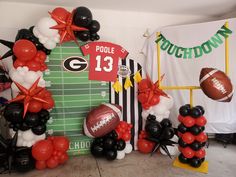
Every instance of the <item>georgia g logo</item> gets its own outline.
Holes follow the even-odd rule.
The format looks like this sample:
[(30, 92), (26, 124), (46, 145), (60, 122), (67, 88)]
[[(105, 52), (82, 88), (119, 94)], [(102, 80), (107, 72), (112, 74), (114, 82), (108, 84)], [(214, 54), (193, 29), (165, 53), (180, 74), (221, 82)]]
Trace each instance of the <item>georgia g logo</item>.
[(72, 56), (67, 58), (63, 61), (63, 63), (62, 64), (64, 69), (68, 71), (75, 72), (81, 72), (85, 70), (86, 70), (87, 66), (88, 68), (88, 64), (87, 60), (84, 59), (84, 58), (77, 56)]

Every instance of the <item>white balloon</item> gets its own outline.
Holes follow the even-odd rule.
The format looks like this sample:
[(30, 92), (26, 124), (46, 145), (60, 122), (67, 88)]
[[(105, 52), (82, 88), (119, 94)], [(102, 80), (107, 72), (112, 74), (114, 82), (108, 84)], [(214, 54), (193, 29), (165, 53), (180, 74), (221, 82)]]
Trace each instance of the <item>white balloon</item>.
[(117, 151), (117, 155), (116, 159), (120, 160), (124, 158), (125, 156), (125, 154), (124, 150), (122, 151)]
[(32, 141), (35, 137), (35, 136), (31, 130), (25, 130), (27, 131), (23, 131), (22, 136), (23, 140), (28, 141)]
[(25, 82), (32, 84), (40, 77), (36, 72), (32, 71), (28, 71), (25, 75), (25, 80), (24, 78)]
[(55, 48), (56, 46), (56, 42), (49, 40), (48, 41), (44, 43), (44, 45), (47, 49), (51, 50)]
[(126, 148), (125, 146), (124, 152), (127, 154), (131, 153), (133, 149), (132, 145), (130, 143), (126, 143)]
[(23, 146), (23, 139), (21, 137), (20, 139), (18, 135), (17, 143), (16, 146), (19, 147)]
[(49, 37), (53, 37), (57, 35), (58, 34), (58, 30), (53, 29), (49, 29), (52, 27), (58, 24), (57, 23), (57, 22), (51, 18), (49, 17), (43, 17), (45, 18), (41, 18), (35, 26), (35, 28), (37, 28), (39, 32), (40, 33), (44, 36)]

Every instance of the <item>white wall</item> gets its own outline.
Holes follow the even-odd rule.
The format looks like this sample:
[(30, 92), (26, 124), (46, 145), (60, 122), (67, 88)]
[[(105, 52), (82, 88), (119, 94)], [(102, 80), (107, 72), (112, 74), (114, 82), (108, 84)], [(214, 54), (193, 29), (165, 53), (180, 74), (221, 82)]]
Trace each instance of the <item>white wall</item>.
[[(141, 65), (143, 62), (142, 55), (139, 54), (145, 39), (142, 35), (148, 27), (151, 32), (162, 26), (172, 25), (179, 24), (191, 23), (210, 20), (211, 18), (206, 16), (184, 15), (180, 15), (162, 14), (138, 12), (116, 11), (96, 9), (91, 9), (95, 20), (96, 19), (101, 23), (101, 29), (99, 33), (101, 37), (101, 40), (112, 42), (122, 45), (125, 48), (130, 52), (129, 58), (132, 58), (141, 62)], [(17, 29), (23, 28), (27, 28), (35, 24), (40, 18), (48, 15), (47, 12), (55, 8), (55, 6), (33, 4), (4, 2), (0, 1), (0, 39), (14, 39)], [(0, 55), (3, 55), (2, 47), (0, 47)], [(70, 10), (73, 8), (69, 7), (66, 9)], [(84, 4), (78, 4), (78, 6), (82, 6)]]

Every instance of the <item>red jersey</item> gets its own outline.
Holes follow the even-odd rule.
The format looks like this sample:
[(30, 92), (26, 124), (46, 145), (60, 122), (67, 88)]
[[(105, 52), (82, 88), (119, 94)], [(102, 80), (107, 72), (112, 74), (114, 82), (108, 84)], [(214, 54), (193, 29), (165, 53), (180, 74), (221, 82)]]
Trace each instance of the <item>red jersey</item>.
[(118, 63), (119, 59), (124, 59), (127, 57), (128, 53), (126, 50), (119, 45), (107, 42), (92, 42), (80, 47), (84, 56), (86, 55), (90, 55), (89, 77), (89, 80), (110, 81), (115, 81), (117, 76), (118, 68)]

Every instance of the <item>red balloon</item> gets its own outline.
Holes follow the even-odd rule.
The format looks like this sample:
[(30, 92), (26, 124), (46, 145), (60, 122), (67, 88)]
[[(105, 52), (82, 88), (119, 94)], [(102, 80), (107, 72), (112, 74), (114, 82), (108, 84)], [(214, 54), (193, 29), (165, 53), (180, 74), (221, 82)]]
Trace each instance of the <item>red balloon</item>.
[(128, 127), (128, 126), (127, 122), (123, 121), (120, 121), (119, 125), (121, 128), (126, 130)]
[(189, 116), (187, 116), (183, 118), (182, 122), (186, 127), (190, 127), (194, 126), (195, 122), (195, 119)]
[(54, 168), (58, 166), (59, 162), (52, 157), (50, 158), (46, 161), (47, 167), (52, 169), (53, 168)]
[(149, 141), (144, 139), (138, 139), (138, 144), (137, 142), (138, 150), (142, 153), (146, 153), (144, 154), (152, 152), (153, 149), (155, 145), (155, 143)]
[(40, 63), (33, 60), (29, 61), (26, 63), (26, 66), (30, 69), (28, 70), (34, 71), (38, 71), (42, 68), (41, 67)]
[(182, 124), (184, 117), (180, 115), (179, 115), (178, 116), (179, 123), (180, 121)]
[(206, 154), (205, 149), (201, 149), (195, 152), (195, 156), (199, 158), (204, 158)]
[(37, 50), (34, 44), (30, 41), (23, 39), (19, 39), (21, 40), (16, 41), (13, 47), (13, 51), (15, 56), (19, 59), (23, 61), (27, 61), (32, 59), (36, 54)]
[(59, 162), (61, 164), (65, 163), (69, 158), (67, 153), (63, 153), (60, 157)]
[(15, 63), (14, 61), (13, 65), (15, 69), (19, 67), (22, 67), (26, 65), (25, 61), (17, 59), (16, 61), (15, 59)]
[(189, 147), (185, 147), (187, 148), (182, 148), (182, 151), (181, 151), (183, 155), (187, 158), (193, 158), (195, 154), (195, 152)]
[(36, 160), (40, 161), (44, 161), (48, 159), (52, 156), (53, 150), (53, 145), (51, 141), (49, 140), (41, 140), (39, 141), (35, 144), (33, 145), (32, 150), (32, 155)]
[(150, 101), (150, 105), (155, 105), (159, 103), (160, 101), (160, 96), (158, 95), (153, 95), (153, 96)]
[(52, 14), (56, 15), (58, 18), (64, 21), (66, 21), (69, 15), (69, 12), (65, 9), (61, 7), (59, 7), (55, 8), (52, 12)]
[(203, 116), (202, 116), (196, 119), (196, 125), (201, 126), (205, 126), (207, 122), (206, 118)]
[[(55, 150), (65, 152), (69, 149), (69, 141), (66, 137), (60, 136), (56, 137), (53, 139), (53, 145)], [(57, 153), (56, 154), (57, 156)]]
[(37, 53), (35, 57), (34, 56), (34, 61), (35, 61), (41, 64), (45, 62), (47, 55), (42, 51), (37, 51)]
[(40, 111), (43, 107), (43, 104), (40, 102), (35, 100), (31, 100), (29, 104), (28, 111), (31, 112), (36, 113)]
[(45, 97), (44, 100), (48, 103), (43, 103), (43, 109), (50, 109), (54, 107), (54, 99), (53, 101), (52, 97)]
[(122, 136), (121, 139), (123, 139), (125, 141), (129, 141), (131, 138), (131, 134), (129, 132), (125, 132)]
[(200, 134), (195, 137), (196, 140), (200, 142), (206, 142), (207, 140), (207, 135), (203, 132), (200, 133)]
[(138, 98), (139, 102), (144, 103), (148, 101), (148, 94), (142, 93), (138, 95)]
[(44, 161), (36, 161), (35, 168), (39, 170), (42, 170), (46, 168), (46, 162)]
[(182, 135), (182, 139), (185, 143), (189, 144), (193, 143), (195, 139), (194, 135), (190, 134), (192, 133), (187, 132)]

